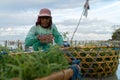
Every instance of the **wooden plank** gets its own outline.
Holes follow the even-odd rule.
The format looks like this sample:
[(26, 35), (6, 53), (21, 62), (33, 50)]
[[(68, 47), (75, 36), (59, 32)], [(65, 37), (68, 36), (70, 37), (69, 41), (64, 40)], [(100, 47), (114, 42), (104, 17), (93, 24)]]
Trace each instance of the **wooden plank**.
[(43, 78), (38, 78), (34, 80), (69, 80), (73, 75), (73, 70), (71, 69), (68, 69), (58, 72), (52, 74), (48, 76)]
[(16, 53), (9, 53), (9, 55), (15, 55), (26, 54), (31, 54), (33, 52), (18, 52)]

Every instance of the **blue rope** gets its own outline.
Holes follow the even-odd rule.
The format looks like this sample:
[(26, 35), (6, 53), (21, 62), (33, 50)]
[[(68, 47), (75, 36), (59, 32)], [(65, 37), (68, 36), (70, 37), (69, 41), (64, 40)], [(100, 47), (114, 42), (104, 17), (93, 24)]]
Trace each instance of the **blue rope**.
[(73, 71), (73, 76), (69, 79), (72, 80), (81, 80), (82, 78), (80, 70), (76, 65), (79, 65), (80, 64), (80, 60), (74, 60), (73, 59), (72, 64), (69, 68), (71, 68)]
[(64, 51), (64, 53), (68, 56), (72, 58), (72, 60), (76, 60), (76, 59), (70, 52)]
[(5, 54), (7, 54), (7, 52), (2, 51), (1, 50), (0, 55)]
[(2, 58), (2, 55), (7, 54), (9, 53), (2, 51), (0, 53), (0, 58)]
[(112, 48), (112, 50), (120, 50), (120, 48), (116, 47)]
[[(71, 54), (72, 52), (73, 51), (69, 52), (65, 50), (63, 50), (63, 53), (72, 58), (73, 59), (70, 67), (68, 68), (71, 68), (73, 71), (73, 76), (69, 79), (72, 80), (81, 80), (82, 79), (82, 75), (80, 69), (79, 67), (78, 69), (79, 63), (80, 65), (80, 60), (78, 60)], [(77, 65), (78, 65), (78, 66), (77, 67)]]

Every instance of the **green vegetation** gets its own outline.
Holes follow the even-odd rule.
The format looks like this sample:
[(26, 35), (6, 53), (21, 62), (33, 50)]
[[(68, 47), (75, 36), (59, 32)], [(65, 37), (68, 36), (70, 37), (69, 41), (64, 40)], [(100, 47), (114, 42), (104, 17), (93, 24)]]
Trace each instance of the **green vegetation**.
[(55, 72), (68, 68), (68, 60), (64, 57), (63, 52), (58, 48), (60, 47), (51, 47), (49, 51), (43, 52), (40, 51), (31, 53), (32, 54), (27, 54), (23, 53), (25, 54), (12, 55), (4, 54), (6, 55), (1, 55), (2, 57), (0, 59), (0, 80), (8, 80), (16, 77), (21, 79), (24, 80), (32, 80), (36, 78), (47, 76), (54, 72)]
[(112, 36), (112, 40), (120, 40), (120, 28), (118, 29), (114, 32)]
[(5, 52), (9, 53), (9, 49), (5, 47), (1, 46), (0, 47), (0, 52)]

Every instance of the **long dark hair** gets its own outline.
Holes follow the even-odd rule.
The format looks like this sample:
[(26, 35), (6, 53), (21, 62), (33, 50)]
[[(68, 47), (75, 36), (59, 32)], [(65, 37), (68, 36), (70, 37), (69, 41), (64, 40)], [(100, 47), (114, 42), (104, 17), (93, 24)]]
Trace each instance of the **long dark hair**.
[[(36, 26), (41, 25), (41, 21), (41, 17), (38, 16), (36, 23)], [(48, 26), (42, 28), (51, 28), (52, 22), (52, 17), (50, 17), (50, 21)], [(42, 27), (43, 26), (41, 26), (41, 27)]]

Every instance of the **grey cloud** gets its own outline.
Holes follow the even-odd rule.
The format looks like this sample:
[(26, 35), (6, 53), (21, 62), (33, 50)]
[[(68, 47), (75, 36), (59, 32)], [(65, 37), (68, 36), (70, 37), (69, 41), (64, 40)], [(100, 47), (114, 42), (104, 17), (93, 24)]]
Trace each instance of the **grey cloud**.
[[(15, 26), (28, 25), (30, 25), (35, 24), (36, 18), (34, 15), (34, 13), (32, 14), (33, 13), (30, 14), (26, 12), (21, 12), (17, 11), (19, 12), (9, 13), (0, 13), (0, 27), (4, 27)], [(37, 15), (37, 14), (36, 13), (36, 15)]]
[[(72, 9), (82, 7), (85, 1), (85, 0), (54, 0), (8, 0), (1, 0), (0, 3), (0, 27), (22, 26), (24, 26), (20, 28), (24, 28), (25, 25), (34, 25), (35, 21), (36, 21), (36, 17), (40, 8), (46, 7), (50, 8), (54, 10), (63, 9)], [(93, 19), (92, 20), (86, 19), (82, 19), (82, 20), (76, 33), (87, 34), (93, 33), (98, 34), (109, 34), (113, 31), (110, 30), (112, 23), (101, 20)], [(59, 22), (55, 23), (58, 25), (63, 25), (61, 29), (65, 30), (66, 31), (68, 31), (72, 33), (75, 29), (78, 23), (78, 20), (76, 19), (72, 19), (70, 20), (66, 20)], [(105, 1), (107, 2), (110, 0), (90, 0), (90, 7), (93, 8), (93, 6), (97, 6), (96, 5), (101, 7), (102, 5), (101, 1)], [(10, 40), (11, 39), (16, 37), (16, 39), (22, 39), (24, 35), (20, 33), (19, 35), (9, 36)], [(0, 36), (1, 39), (8, 39), (8, 36)], [(34, 13), (30, 13), (31, 10)], [(115, 0), (117, 1), (119, 0)]]
[[(53, 0), (48, 1), (44, 0), (40, 0), (36, 1), (32, 0), (9, 0), (9, 3), (8, 0), (3, 0), (1, 1), (0, 2), (0, 27), (7, 26), (16, 26), (21, 25), (19, 26), (24, 25), (30, 25), (34, 24), (36, 20), (35, 15), (37, 15), (37, 13), (39, 10), (41, 8), (47, 6), (45, 7), (53, 8), (55, 10), (59, 8), (65, 9), (66, 8), (72, 8), (70, 9), (77, 7), (81, 7), (81, 5), (83, 5), (85, 1), (86, 0), (68, 0), (70, 1), (63, 0), (59, 1)], [(75, 24), (76, 26), (77, 19), (76, 22), (72, 22), (75, 20), (73, 18), (73, 21), (69, 21), (71, 20), (67, 21), (67, 20), (65, 21), (64, 21), (66, 25), (73, 25)], [(32, 12), (38, 11), (35, 13), (30, 15), (26, 13), (28, 12), (26, 11), (34, 11)], [(93, 3), (97, 2), (98, 1), (92, 0), (89, 1)], [(3, 9), (3, 10), (1, 9), (2, 7)]]
[[(1, 5), (0, 9), (13, 10), (25, 10), (29, 8), (30, 9), (39, 9), (43, 7), (54, 8), (60, 8), (64, 9), (67, 8), (71, 8), (80, 7), (84, 5), (85, 1), (86, 0), (58, 0), (60, 1), (54, 0), (8, 0), (10, 1), (6, 0), (2, 0), (1, 2), (0, 0), (0, 7)], [(91, 0), (90, 1), (90, 3), (100, 2), (99, 1), (99, 0), (98, 1), (94, 0), (91, 1)]]
[[(76, 33), (89, 34), (89, 33), (100, 34), (111, 34), (112, 32), (111, 28), (112, 26), (110, 25), (114, 25), (113, 24), (109, 22), (102, 20), (104, 21), (95, 19), (91, 20), (87, 19), (88, 20), (84, 19), (82, 20), (81, 21), (79, 25)], [(67, 32), (74, 32), (75, 28), (76, 29), (78, 21), (77, 23), (76, 20), (67, 20), (60, 23), (56, 23), (59, 25), (60, 24), (64, 25), (63, 30), (65, 30)]]

